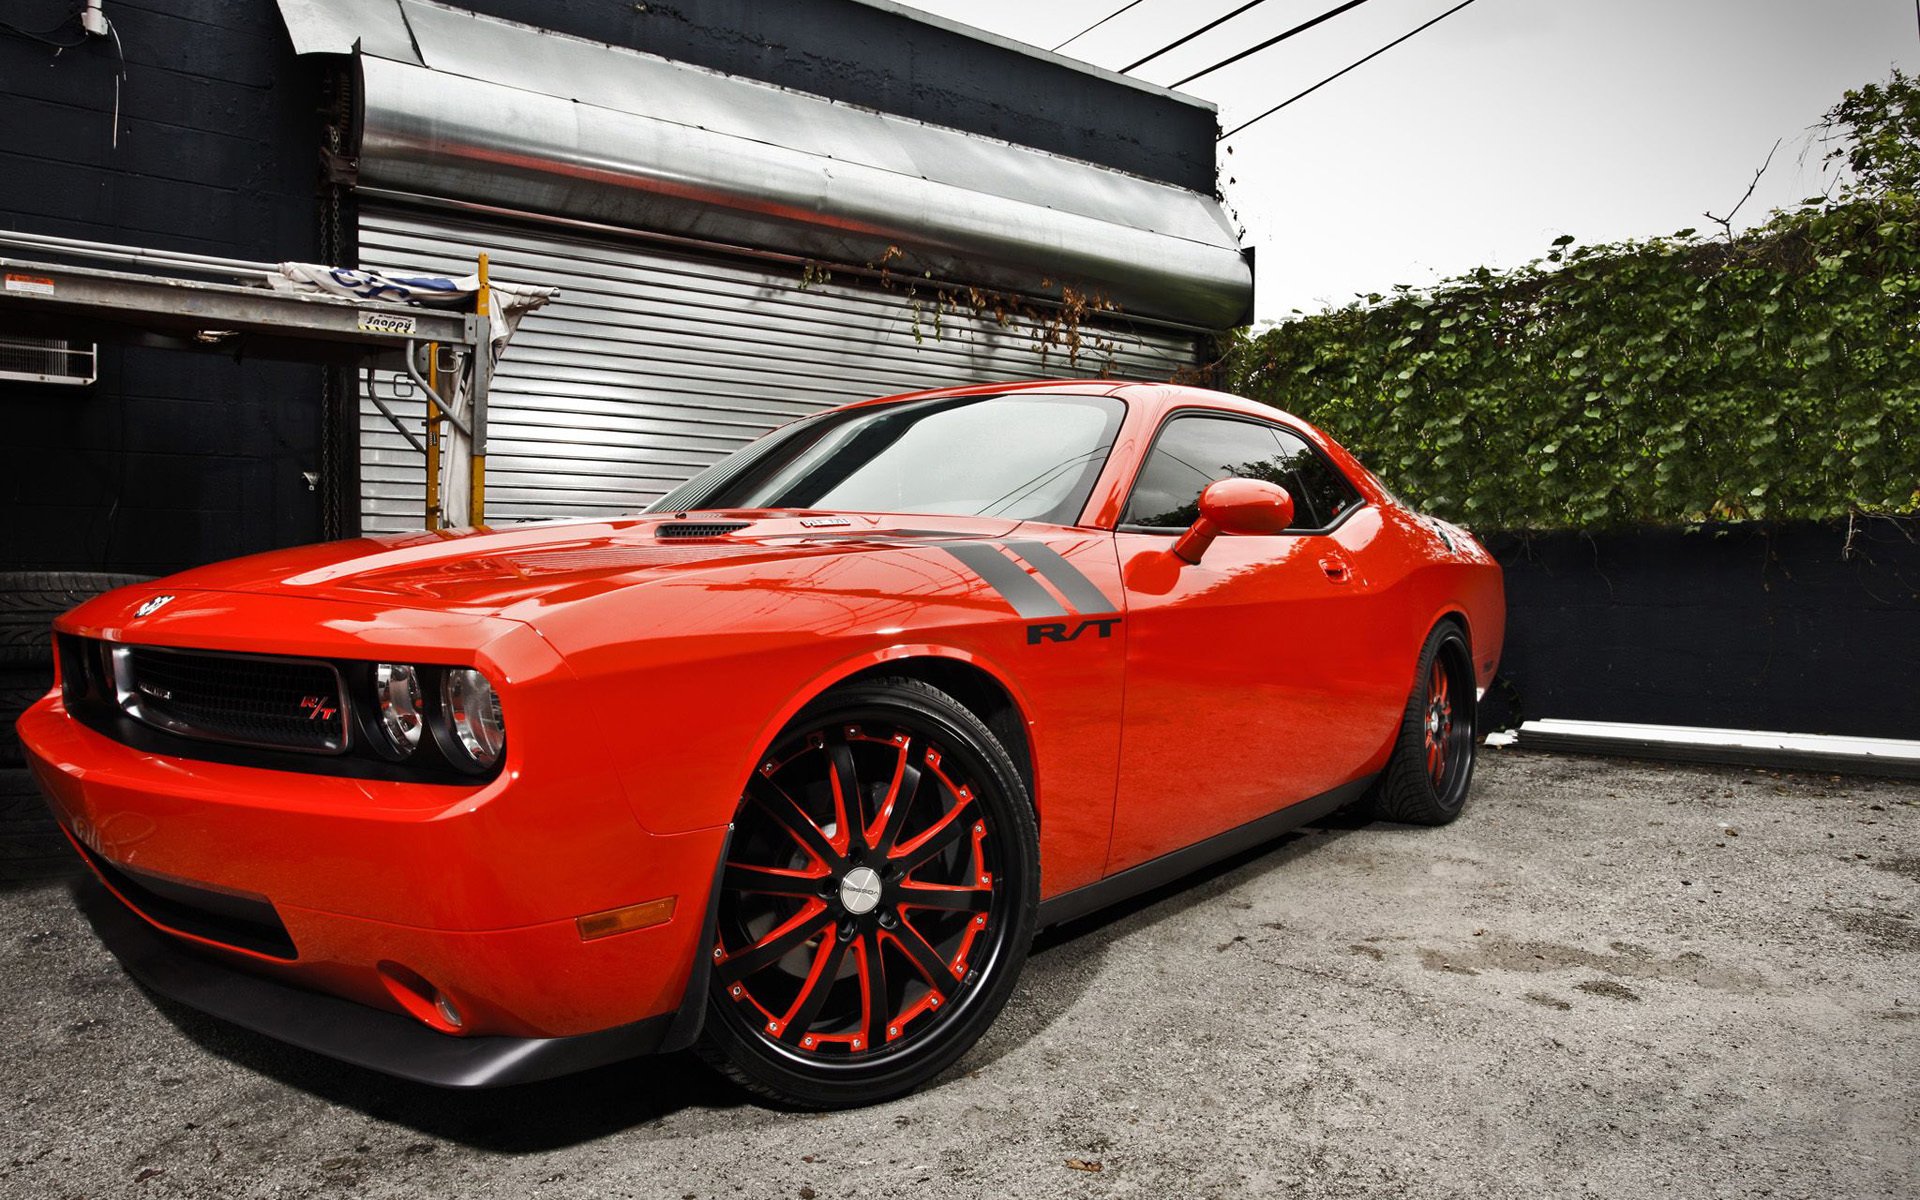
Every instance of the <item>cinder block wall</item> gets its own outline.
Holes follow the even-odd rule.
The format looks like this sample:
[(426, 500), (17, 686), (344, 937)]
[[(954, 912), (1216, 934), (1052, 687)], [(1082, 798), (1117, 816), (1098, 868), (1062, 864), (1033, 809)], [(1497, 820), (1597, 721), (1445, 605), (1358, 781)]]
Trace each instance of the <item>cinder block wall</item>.
[[(262, 0), (115, 0), (107, 6), (126, 56), (114, 145), (114, 76), (120, 62), (110, 38), (59, 51), (16, 36), (0, 38), (0, 223), (11, 229), (260, 261), (313, 258), (318, 246), (316, 67), (294, 58), (274, 6)], [(301, 475), (318, 467), (320, 367), (242, 362), (170, 351), (102, 346), (99, 382), (88, 389), (0, 382), (0, 570), (35, 568), (161, 573), (187, 565), (319, 538), (319, 501)], [(69, 0), (15, 0), (6, 13), (11, 23), (69, 41), (81, 36)]]

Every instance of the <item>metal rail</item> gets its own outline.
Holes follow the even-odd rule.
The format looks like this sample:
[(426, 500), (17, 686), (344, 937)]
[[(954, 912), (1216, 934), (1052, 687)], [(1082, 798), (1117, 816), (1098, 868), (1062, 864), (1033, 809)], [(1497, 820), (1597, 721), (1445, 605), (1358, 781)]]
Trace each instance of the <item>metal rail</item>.
[(137, 265), (154, 264), (173, 268), (238, 278), (265, 278), (275, 273), (275, 264), (234, 259), (17, 231), (0, 230), (0, 245), (91, 259)]
[[(53, 319), (183, 335), (199, 345), (215, 345), (248, 336), (347, 344), (350, 353), (404, 353), (409, 342), (430, 341), (485, 347), (476, 315), (384, 302), (346, 300), (325, 295), (279, 291), (268, 288), (0, 257), (0, 313), (41, 323)], [(264, 356), (295, 359), (339, 356), (296, 352), (292, 347), (264, 350)]]
[[(431, 472), (425, 513), (429, 529), (443, 524), (442, 495), (466, 501), (454, 506), (473, 525), (483, 525), (487, 398), (493, 370), (487, 257), (479, 256), (480, 289), (473, 313), (281, 290), (267, 285), (278, 269), (271, 264), (0, 230), (0, 248), (150, 268), (152, 273), (0, 255), (0, 325), (26, 332), (152, 344), (181, 349), (240, 349), (253, 356), (297, 361), (354, 362), (402, 371), (427, 392), (429, 445), (418, 438), (369, 385), (370, 400), (414, 448), (428, 457)], [(421, 378), (415, 357), (422, 345), (428, 350), (432, 383)], [(451, 348), (457, 360), (452, 371), (438, 371), (439, 347)], [(440, 453), (441, 420), (450, 424), (444, 455)], [(243, 283), (179, 277), (183, 274), (211, 275)]]

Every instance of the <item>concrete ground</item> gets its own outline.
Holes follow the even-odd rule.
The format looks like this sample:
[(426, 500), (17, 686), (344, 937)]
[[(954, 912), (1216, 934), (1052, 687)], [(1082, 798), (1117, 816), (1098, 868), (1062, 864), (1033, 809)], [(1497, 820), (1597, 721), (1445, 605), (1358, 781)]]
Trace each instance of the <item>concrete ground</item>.
[(1004, 1196), (1915, 1197), (1920, 1179), (1920, 784), (1516, 754), (1488, 750), (1469, 813), (1442, 831), (1335, 821), (1042, 941), (1012, 1004), (982, 1044), (934, 1088), (879, 1109), (819, 1116), (783, 1114), (745, 1103), (691, 1060), (657, 1060), (508, 1092), (445, 1094), (330, 1063), (148, 998), (122, 975), (55, 884), (0, 890), (0, 1196), (334, 1196), (937, 1197)]

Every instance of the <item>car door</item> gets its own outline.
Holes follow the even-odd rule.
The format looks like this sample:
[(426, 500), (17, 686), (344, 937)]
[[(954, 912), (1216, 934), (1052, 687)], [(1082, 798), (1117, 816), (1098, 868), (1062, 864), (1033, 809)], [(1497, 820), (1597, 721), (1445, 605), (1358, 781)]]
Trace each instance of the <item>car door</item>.
[[(1363, 567), (1365, 544), (1379, 520), (1343, 476), (1299, 436), (1269, 423), (1228, 413), (1190, 410), (1169, 415), (1146, 458), (1115, 534), (1126, 596), (1128, 629), (1122, 746), (1108, 872), (1118, 871), (1228, 830), (1350, 781), (1391, 729), (1387, 680), (1367, 652), (1372, 611)], [(1196, 565), (1173, 556), (1171, 543), (1196, 517), (1199, 492), (1210, 482), (1232, 476), (1267, 479), (1295, 494), (1295, 526), (1279, 535), (1217, 537)]]

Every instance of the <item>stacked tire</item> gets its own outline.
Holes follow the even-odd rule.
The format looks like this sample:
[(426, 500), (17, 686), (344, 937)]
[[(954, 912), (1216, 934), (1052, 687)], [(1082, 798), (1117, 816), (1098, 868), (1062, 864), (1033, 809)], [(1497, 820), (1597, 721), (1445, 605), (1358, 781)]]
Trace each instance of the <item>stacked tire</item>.
[(74, 572), (0, 572), (0, 882), (57, 877), (75, 872), (79, 863), (53, 822), (30, 771), (24, 766), (24, 753), (14, 730), (18, 717), (52, 687), (54, 675), (51, 625), (55, 617), (90, 597), (113, 588), (143, 581), (143, 576)]

